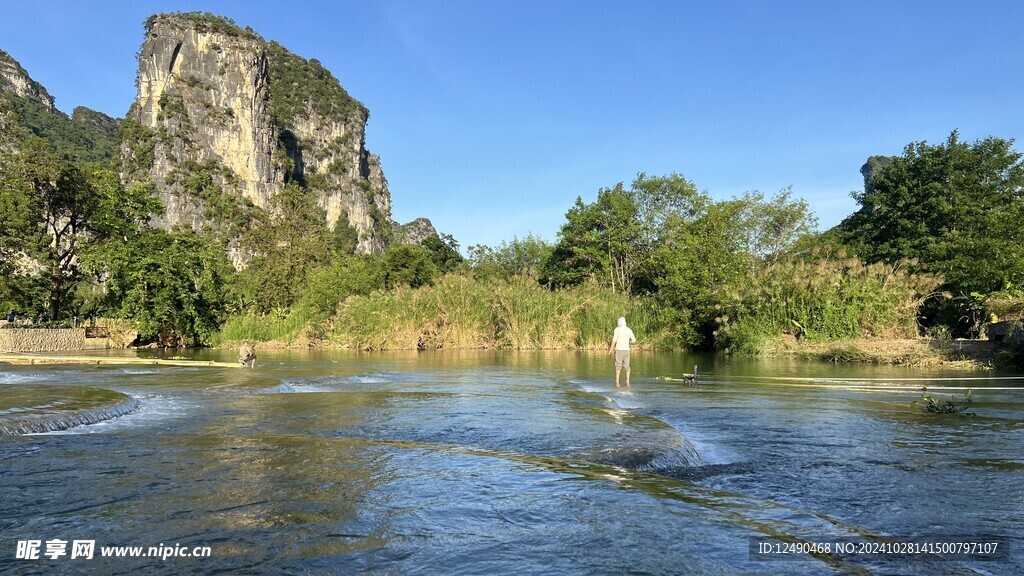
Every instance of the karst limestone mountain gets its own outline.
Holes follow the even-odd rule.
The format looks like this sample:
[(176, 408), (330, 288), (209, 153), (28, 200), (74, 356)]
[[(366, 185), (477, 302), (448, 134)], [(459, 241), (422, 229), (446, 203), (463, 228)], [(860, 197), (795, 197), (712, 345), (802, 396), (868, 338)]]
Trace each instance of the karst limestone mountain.
[(150, 183), (166, 210), (152, 219), (154, 225), (168, 229), (180, 226), (218, 233), (227, 240), (237, 266), (247, 257), (230, 242), (253, 210), (275, 211), (274, 198), (291, 185), (312, 196), (324, 210), (328, 227), (349, 226), (358, 234), (357, 253), (383, 252), (389, 244), (421, 241), (426, 235), (436, 235), (428, 220), (421, 218), (403, 227), (391, 219), (391, 198), (379, 158), (367, 150), (364, 142), (369, 110), (345, 90), (339, 82), (318, 60), (303, 58), (224, 17), (200, 13), (157, 14), (146, 20), (136, 78), (137, 97), (122, 121), (79, 106), (70, 118), (54, 106), (54, 98), (10, 55), (0, 50), (0, 146), (16, 150), (20, 140), (30, 135), (46, 137), (62, 155), (73, 161), (106, 161), (118, 164), (124, 183)]

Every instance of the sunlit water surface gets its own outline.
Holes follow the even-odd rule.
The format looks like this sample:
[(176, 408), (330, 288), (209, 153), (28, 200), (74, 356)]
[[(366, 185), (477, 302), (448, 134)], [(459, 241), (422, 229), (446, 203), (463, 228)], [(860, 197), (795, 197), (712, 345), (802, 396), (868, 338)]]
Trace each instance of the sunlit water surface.
[[(1003, 374), (730, 359), (711, 356), (634, 353), (632, 387), (615, 388), (607, 356), (597, 354), (472, 352), (365, 354), (335, 352), (262, 354), (257, 370), (147, 366), (0, 367), (0, 573), (477, 574), (832, 574), (1024, 574), (1019, 536), (1024, 528), (1024, 380)], [(779, 562), (750, 556), (750, 537), (771, 537), (792, 543), (851, 537), (866, 541), (984, 536), (1010, 537), (1008, 558), (992, 561), (823, 554)], [(210, 558), (119, 558), (15, 560), (17, 540), (92, 539), (98, 546), (210, 546)], [(974, 416), (940, 416), (909, 406), (923, 384), (944, 395), (974, 390)], [(702, 377), (696, 385), (655, 379), (691, 371), (699, 363)], [(191, 357), (230, 360), (230, 354), (206, 351)]]

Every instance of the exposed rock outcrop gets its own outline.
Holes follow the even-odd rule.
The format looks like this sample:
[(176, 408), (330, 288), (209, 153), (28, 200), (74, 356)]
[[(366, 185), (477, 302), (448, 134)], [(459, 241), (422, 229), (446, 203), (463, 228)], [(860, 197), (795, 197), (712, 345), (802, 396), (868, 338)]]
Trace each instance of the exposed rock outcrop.
[(151, 218), (152, 224), (168, 229), (181, 226), (213, 232), (225, 241), (230, 258), (240, 267), (251, 255), (237, 242), (246, 228), (263, 218), (261, 212), (275, 209), (273, 198), (287, 186), (299, 186), (323, 208), (327, 225), (332, 229), (343, 220), (356, 232), (357, 253), (382, 252), (390, 242), (417, 243), (438, 233), (426, 218), (401, 226), (391, 220), (391, 198), (379, 158), (364, 147), (369, 110), (346, 92), (335, 77), (316, 60), (302, 58), (225, 18), (209, 14), (177, 13), (149, 17), (136, 76), (137, 96), (124, 121), (78, 106), (70, 117), (54, 107), (54, 98), (8, 54), (0, 50), (0, 149), (17, 150), (24, 139), (34, 135), (48, 140), (57, 154), (72, 162), (114, 163), (118, 158), (124, 182), (151, 182), (166, 211)]
[(440, 237), (429, 219), (425, 218), (418, 218), (408, 223), (401, 226), (394, 222), (395, 231), (395, 242), (399, 244), (411, 244), (418, 245), (428, 238), (433, 237)]
[(876, 156), (870, 156), (860, 170), (864, 180), (864, 190), (868, 191), (871, 187), (873, 183), (875, 175), (889, 165), (899, 157), (891, 156)]
[[(364, 253), (383, 251), (390, 226), (390, 197), (379, 159), (364, 148), (364, 133), (369, 111), (346, 93), (334, 77), (315, 60), (305, 60), (222, 17), (192, 13), (151, 16), (140, 55), (137, 80), (138, 96), (126, 120), (137, 125), (133, 138), (122, 143), (126, 179), (151, 179), (167, 211), (153, 223), (168, 228), (181, 224), (200, 230), (227, 214), (229, 218), (252, 208), (271, 209), (271, 199), (292, 181), (306, 189), (326, 211), (327, 225), (332, 228), (343, 216), (358, 233), (358, 251)], [(213, 214), (216, 202), (220, 216)]]
[(0, 49), (0, 91), (9, 91), (19, 96), (27, 98), (37, 102), (50, 111), (55, 110), (53, 98), (42, 85), (32, 79), (24, 68), (12, 57), (6, 52)]

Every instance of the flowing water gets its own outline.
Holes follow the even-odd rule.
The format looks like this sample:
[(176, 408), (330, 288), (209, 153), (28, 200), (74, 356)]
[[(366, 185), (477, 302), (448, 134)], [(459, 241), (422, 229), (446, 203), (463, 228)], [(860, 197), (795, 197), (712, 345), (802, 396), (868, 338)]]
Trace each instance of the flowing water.
[[(365, 354), (335, 352), (262, 354), (257, 370), (144, 366), (0, 367), (0, 573), (449, 574), (1024, 574), (1019, 536), (1024, 528), (1024, 378), (998, 374), (634, 353), (632, 387), (615, 388), (607, 355), (508, 352)], [(1002, 557), (992, 560), (925, 554), (902, 556), (824, 552), (773, 561), (750, 552), (754, 537), (793, 544), (847, 541), (878, 543), (941, 538), (1003, 538)], [(55, 539), (96, 541), (95, 558), (16, 559), (17, 541)], [(924, 384), (943, 396), (974, 390), (973, 416), (935, 415), (909, 405)], [(100, 546), (210, 546), (209, 558), (102, 558)], [(691, 371), (699, 363), (701, 376), (696, 384), (655, 379)], [(195, 357), (229, 360), (229, 354), (206, 351)]]

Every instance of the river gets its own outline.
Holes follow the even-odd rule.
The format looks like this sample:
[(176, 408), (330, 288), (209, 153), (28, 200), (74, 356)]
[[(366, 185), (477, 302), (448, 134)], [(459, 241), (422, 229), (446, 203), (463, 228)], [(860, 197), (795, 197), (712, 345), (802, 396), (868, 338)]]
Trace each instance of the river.
[[(257, 370), (160, 366), (0, 366), (0, 573), (477, 574), (1024, 574), (1020, 536), (1024, 528), (1024, 375), (764, 360), (658, 353), (634, 353), (632, 387), (615, 388), (609, 356), (575, 352), (262, 353)], [(972, 416), (930, 414), (912, 405), (923, 385), (943, 397), (973, 389)], [(101, 546), (188, 551), (209, 547), (209, 557), (104, 557)], [(952, 557), (926, 545), (952, 540), (997, 542), (993, 559), (971, 554)], [(74, 539), (95, 542), (94, 558), (70, 558)], [(690, 372), (697, 363), (700, 376), (695, 384), (656, 378)], [(66, 555), (44, 556), (51, 539), (69, 542)], [(20, 559), (26, 543), (41, 541), (39, 559)], [(228, 352), (200, 351), (188, 357), (231, 360)], [(881, 553), (889, 548), (912, 546), (914, 554)], [(843, 541), (862, 547), (838, 550)]]

